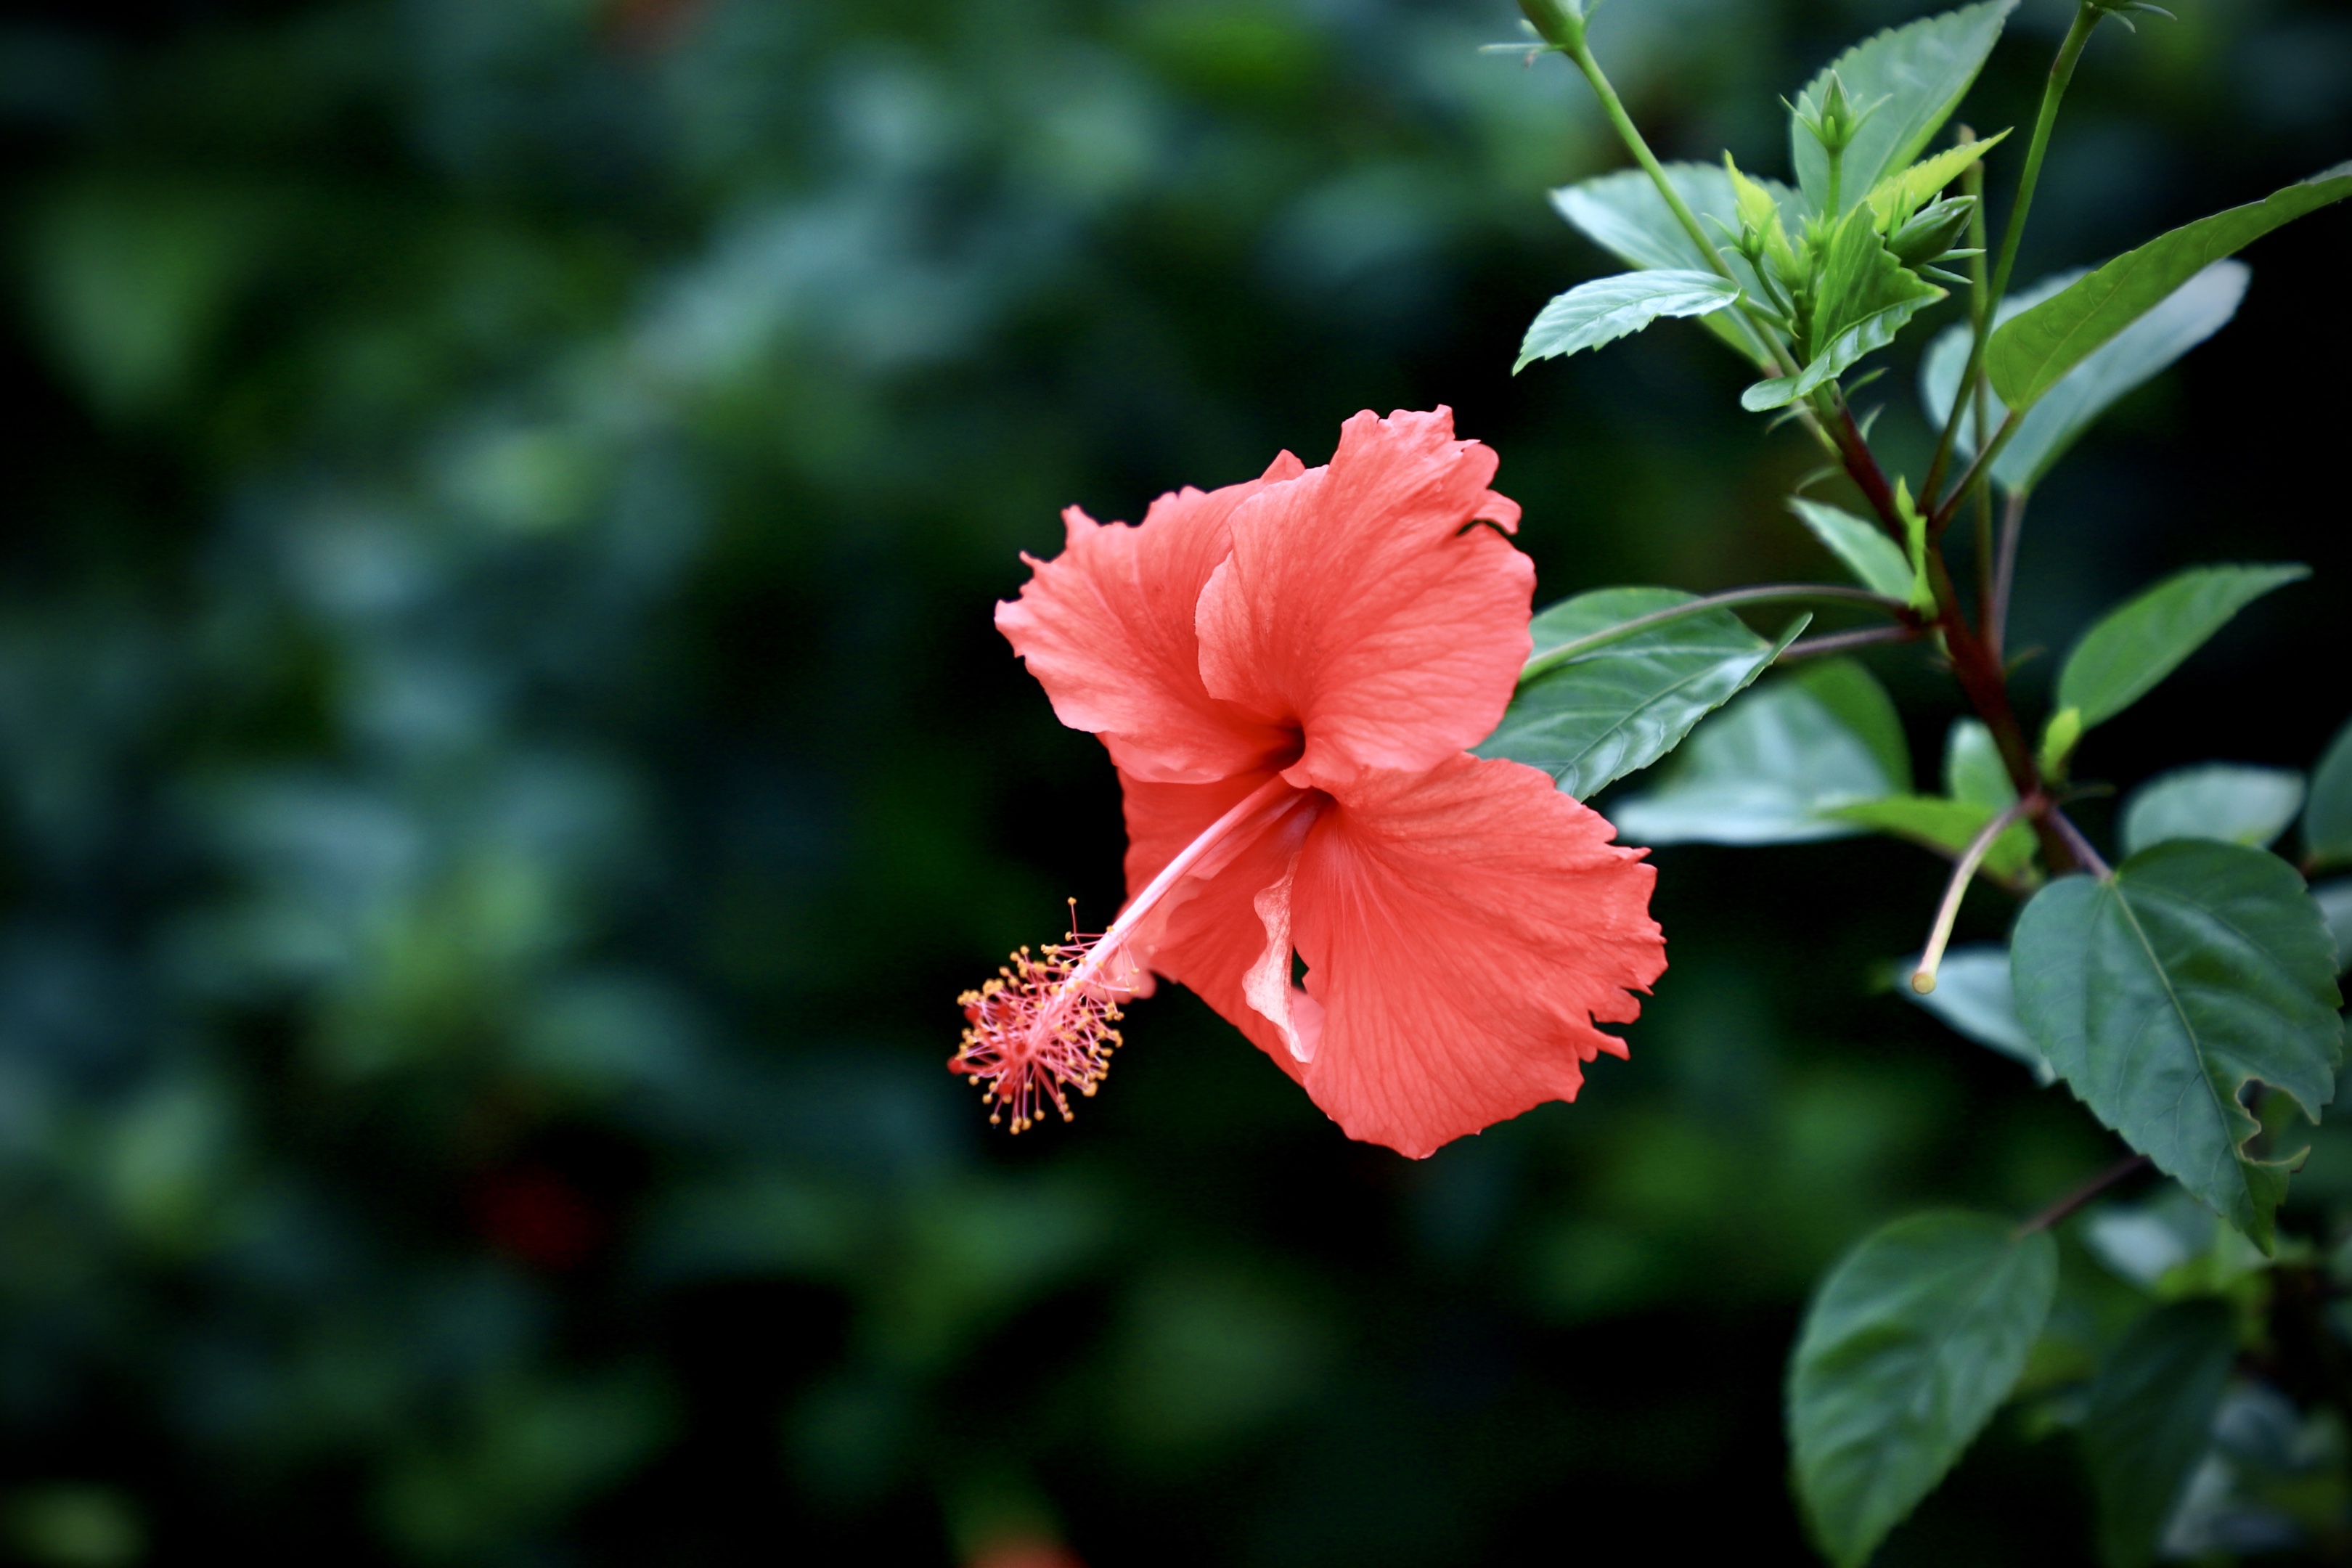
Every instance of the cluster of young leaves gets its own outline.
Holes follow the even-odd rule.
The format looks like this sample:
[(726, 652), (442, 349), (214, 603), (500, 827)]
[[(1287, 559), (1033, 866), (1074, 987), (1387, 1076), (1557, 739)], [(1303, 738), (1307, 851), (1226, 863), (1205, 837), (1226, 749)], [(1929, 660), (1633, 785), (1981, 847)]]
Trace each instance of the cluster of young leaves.
[[(1587, 592), (1540, 615), (1517, 700), (1483, 751), (1544, 768), (1580, 799), (1684, 748), (1664, 781), (1611, 808), (1629, 842), (1773, 845), (1879, 832), (1914, 840), (1958, 862), (1935, 936), (1913, 963), (1915, 998), (1958, 1030), (2066, 1087), (2241, 1248), (2234, 1279), (2284, 1255), (2274, 1216), (2303, 1152), (2285, 1134), (2294, 1110), (2315, 1124), (2334, 1097), (2344, 1042), (2337, 977), (2352, 956), (2352, 879), (2306, 887), (2310, 874), (2352, 864), (2352, 723), (2311, 774), (2210, 762), (2162, 774), (2126, 799), (2114, 868), (2062, 816), (2069, 772), (2085, 735), (2137, 703), (2252, 601), (2309, 574), (2300, 564), (2212, 564), (2177, 574), (2085, 628), (2059, 669), (2051, 710), (2031, 751), (2010, 711), (1999, 651), (2005, 574), (1973, 627), (1958, 610), (1935, 541), (1969, 490), (1986, 483), (2006, 495), (2013, 528), (2028, 495), (2103, 411), (2230, 321), (2251, 278), (2231, 254), (2280, 225), (2352, 195), (2352, 163), (2170, 232), (2095, 268), (2059, 274), (2001, 300), (2020, 216), (1988, 288), (1976, 196), (1944, 195), (2008, 133), (1927, 153), (1995, 45), (2015, 0), (1989, 0), (1876, 35), (1822, 70), (1790, 105), (1794, 187), (1712, 165), (1658, 163), (1608, 91), (1574, 4), (1528, 4), (1537, 34), (1584, 70), (1643, 165), (1553, 193), (1566, 219), (1637, 270), (1578, 286), (1549, 302), (1528, 331), (1518, 364), (1596, 346), (1668, 317), (1690, 317), (1765, 372), (1742, 404), (1801, 417), (1874, 503), (1875, 521), (1800, 494), (1789, 508), (1859, 586), (1748, 588), (1703, 599), (1662, 587)], [(2088, 1194), (2027, 1222), (1957, 1211), (1910, 1215), (1862, 1240), (1821, 1284), (1792, 1360), (1787, 1399), (1795, 1485), (1823, 1554), (1855, 1568), (1937, 1484), (2020, 1383), (2060, 1289), (2054, 1227)], [(2109, 1564), (2151, 1562), (2210, 1438), (2244, 1327), (2211, 1269), (2153, 1302), (2098, 1364), (2078, 1416)], [(1751, 631), (1733, 605), (1860, 602), (1890, 616), (1895, 640), (1979, 637), (1978, 717), (1951, 727), (1938, 794), (1915, 790), (1899, 717), (1885, 690), (1858, 662), (1832, 657), (1755, 686), (1774, 664), (1843, 644)], [(1921, 360), (1921, 404), (1971, 469), (1939, 500), (1942, 453), (1915, 503), (1906, 479), (1882, 480), (1840, 380), (1954, 286), (1970, 282), (1978, 310), (1935, 340)], [(1979, 870), (2025, 900), (2010, 944), (1942, 952), (1960, 893)], [(2082, 0), (2026, 161), (2021, 216), (2074, 55), (2114, 4)], [(2300, 865), (2269, 849), (2301, 817)]]

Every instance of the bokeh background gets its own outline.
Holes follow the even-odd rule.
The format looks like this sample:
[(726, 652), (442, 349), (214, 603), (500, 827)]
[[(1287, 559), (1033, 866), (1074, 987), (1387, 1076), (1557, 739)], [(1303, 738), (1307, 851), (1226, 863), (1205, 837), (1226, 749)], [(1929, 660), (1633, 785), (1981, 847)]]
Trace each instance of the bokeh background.
[[(1162, 489), (1250, 477), (1282, 446), (1319, 462), (1349, 413), (1444, 404), (1499, 452), (1547, 599), (1621, 581), (1707, 588), (1832, 570), (1778, 504), (1811, 454), (1736, 411), (1743, 367), (1683, 326), (1511, 378), (1517, 333), (1547, 296), (1610, 265), (1549, 213), (1545, 188), (1623, 162), (1563, 67), (1474, 52), (1517, 31), (1507, 0), (21, 0), (0, 25), (6, 540), (0, 563), (0, 1552), (53, 1568), (215, 1560), (405, 1564), (798, 1563), (1405, 1565), (1617, 1559), (1805, 1562), (1777, 1426), (1780, 1366), (1808, 1284), (1864, 1227), (1927, 1201), (2037, 1207), (2113, 1153), (2074, 1103), (1884, 993), (1884, 962), (1917, 945), (1942, 868), (1887, 842), (1659, 854), (1672, 965), (1624, 1062), (1600, 1062), (1580, 1105), (1548, 1107), (1417, 1163), (1348, 1142), (1239, 1037), (1181, 993), (1140, 1005), (1105, 1094), (1016, 1143), (946, 1071), (961, 987), (1119, 897), (1116, 785), (1094, 742), (1061, 730), (989, 622), (1069, 502), (1131, 520)], [(2122, 783), (2207, 756), (2306, 766), (2347, 712), (2343, 213), (2264, 240), (2238, 324), (2123, 406), (2045, 489), (2029, 529), (2018, 642), (2063, 645), (2086, 615), (2190, 560), (2305, 558), (2321, 577), (2263, 605), (2096, 743), (2084, 766)], [(2352, 17), (2330, 0), (2182, 0), (2180, 21), (2102, 29), (2068, 109), (2021, 279), (2100, 257), (2352, 153)], [(1780, 93), (1912, 0), (1615, 0), (1594, 37), (1662, 150), (1784, 171)], [(2075, 1563), (2088, 1538), (2073, 1448), (2005, 1416), (1885, 1561)], [(1966, 116), (1982, 129), (2028, 121), (2064, 5), (2028, 0)], [(1955, 707), (1911, 649), (1873, 659), (1904, 701), (1924, 773)], [(1874, 390), (1891, 450), (1921, 467), (1909, 344)], [(1999, 935), (2009, 906), (1983, 895), (1963, 934)]]

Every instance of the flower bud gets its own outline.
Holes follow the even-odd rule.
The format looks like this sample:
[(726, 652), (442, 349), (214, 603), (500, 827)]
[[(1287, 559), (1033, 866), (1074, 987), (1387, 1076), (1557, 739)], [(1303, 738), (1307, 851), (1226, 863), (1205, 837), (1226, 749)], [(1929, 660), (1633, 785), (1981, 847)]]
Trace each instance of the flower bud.
[(1828, 153), (1843, 153), (1864, 122), (1887, 100), (1883, 97), (1866, 105), (1857, 105), (1850, 100), (1837, 72), (1831, 69), (1818, 102), (1803, 96), (1792, 109), (1798, 123), (1810, 132)]
[(1586, 16), (1580, 0), (1519, 0), (1520, 7), (1529, 25), (1545, 42), (1561, 49), (1574, 51), (1582, 47)]
[(1958, 239), (1966, 228), (1975, 198), (1964, 196), (1939, 199), (1922, 208), (1888, 237), (1888, 248), (1906, 266), (1916, 268), (1939, 258)]

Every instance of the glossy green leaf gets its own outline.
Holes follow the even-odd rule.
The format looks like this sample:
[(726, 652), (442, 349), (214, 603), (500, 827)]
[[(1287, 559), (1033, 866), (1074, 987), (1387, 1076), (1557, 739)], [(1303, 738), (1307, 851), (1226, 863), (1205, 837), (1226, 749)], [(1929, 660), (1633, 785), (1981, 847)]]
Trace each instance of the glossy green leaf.
[(2058, 1252), (2046, 1232), (2021, 1235), (2009, 1220), (1967, 1212), (1939, 1210), (1898, 1220), (1866, 1237), (1827, 1276), (1809, 1309), (1790, 1368), (1787, 1407), (1795, 1483), (1817, 1543), (1839, 1568), (1857, 1568), (1946, 1474), (2011, 1390), (2055, 1298)]
[(1795, 683), (1819, 701), (1847, 730), (1863, 741), (1895, 794), (1909, 791), (1912, 780), (1908, 747), (1898, 711), (1885, 689), (1863, 664), (1845, 658), (1811, 663), (1793, 677)]
[(2213, 1293), (2210, 1288), (2268, 1268), (2272, 1260), (2175, 1184), (2166, 1183), (2141, 1202), (2104, 1201), (2086, 1215), (2078, 1231), (2088, 1250), (2113, 1273), (2165, 1301)]
[[(1476, 751), (1542, 768), (1572, 797), (1584, 799), (1618, 777), (1649, 765), (1675, 747), (1697, 722), (1752, 682), (1787, 644), (1760, 637), (1727, 609), (1682, 617), (1593, 648), (1523, 683), (1499, 727)], [(1666, 588), (1639, 587), (1597, 590), (1551, 606), (1530, 623), (1537, 655), (1639, 616), (1689, 601), (1694, 595)]]
[[(1549, 197), (1563, 217), (1597, 244), (1633, 267), (1713, 272), (1711, 263), (1681, 226), (1647, 174), (1634, 168), (1552, 190)], [(1727, 171), (1720, 165), (1679, 163), (1664, 165), (1669, 180), (1705, 228), (1720, 238), (1740, 232), (1737, 197)], [(1719, 312), (1699, 317), (1702, 325), (1751, 361), (1769, 359), (1762, 344), (1737, 312)], [(1737, 250), (1718, 243), (1718, 252), (1750, 298), (1768, 298), (1749, 264)], [(1796, 195), (1776, 181), (1754, 181), (1775, 198), (1791, 226), (1802, 217)]]
[(1526, 334), (1513, 374), (1536, 360), (1565, 355), (1601, 345), (1644, 328), (1661, 317), (1697, 317), (1729, 307), (1740, 297), (1738, 286), (1710, 271), (1661, 269), (1628, 273), (1585, 282), (1552, 299), (1537, 316)]
[(2121, 816), (2121, 833), (2126, 855), (2173, 839), (2197, 838), (2267, 847), (2293, 823), (2305, 797), (2303, 776), (2292, 771), (2229, 763), (2210, 763), (2171, 771), (2137, 789), (2127, 800)]
[(2266, 198), (2186, 225), (2117, 258), (1995, 330), (1987, 346), (1986, 367), (1993, 390), (2012, 408), (2031, 405), (2097, 348), (2110, 341), (2208, 266), (2293, 219), (2352, 195), (2352, 162), (2292, 184)]
[(2352, 863), (2352, 722), (2348, 722), (2337, 733), (2313, 773), (2309, 798), (2303, 819), (2303, 838), (2306, 855), (2317, 865)]
[[(2011, 986), (2009, 949), (1996, 942), (1948, 948), (1940, 963), (1935, 990), (1923, 995), (1906, 984), (1896, 986), (1897, 994), (1934, 1015), (1957, 1033), (2025, 1065), (2040, 1085), (2049, 1085), (2057, 1076), (2026, 1032), (2017, 1016)], [(1904, 960), (1899, 967), (1906, 975), (1916, 968), (1916, 954)]]
[(1944, 291), (1905, 267), (1888, 248), (1867, 209), (1857, 207), (1840, 222), (1824, 252), (1811, 317), (1809, 362), (1797, 375), (1770, 378), (1752, 384), (1741, 395), (1743, 406), (1755, 412), (1783, 406), (1827, 384), (1871, 352), (1886, 345), (1918, 310), (1944, 297)]
[(1914, 574), (1902, 548), (1875, 524), (1835, 507), (1794, 496), (1787, 504), (1816, 538), (1836, 556), (1862, 584), (1872, 591), (1892, 599), (1906, 600), (1911, 595)]
[[(1853, 207), (1882, 179), (1916, 160), (1967, 93), (2000, 34), (2016, 0), (1990, 0), (1880, 33), (1843, 53), (1808, 84), (1799, 100), (1800, 109), (1819, 105), (1831, 71), (1835, 70), (1850, 100), (1857, 105), (1879, 104), (1860, 127), (1841, 160), (1840, 207)], [(1791, 122), (1791, 157), (1808, 210), (1821, 213), (1828, 204), (1828, 161), (1815, 137)]]
[(1992, 136), (1955, 145), (1897, 172), (1888, 174), (1869, 191), (1866, 200), (1882, 228), (1896, 215), (1907, 213), (1938, 193), (2005, 139), (2009, 132), (2007, 129)]
[[(2012, 493), (2031, 491), (2086, 429), (2116, 402), (2158, 374), (2230, 321), (2242, 299), (2252, 272), (2243, 262), (2225, 259), (2206, 267), (2074, 366), (2027, 411), (2014, 434), (1994, 460), (1992, 479)], [(1969, 351), (1969, 328), (1959, 324), (1938, 335), (1921, 362), (1921, 399), (1937, 426), (1947, 421)], [(1996, 325), (2059, 293), (2085, 275), (2078, 269), (2047, 279), (2005, 300), (1996, 314)], [(1972, 455), (1978, 443), (1973, 409), (1963, 414), (1958, 445), (1964, 455)], [(2007, 414), (1999, 397), (1987, 395), (1987, 427), (1997, 430)]]
[(1997, 810), (2005, 808), (2017, 799), (2016, 791), (1990, 731), (1980, 721), (1965, 718), (1955, 721), (1948, 733), (1943, 767), (1945, 793), (1955, 799), (1978, 804)]
[(1858, 666), (1832, 661), (1750, 691), (1697, 732), (1685, 747), (1671, 776), (1655, 790), (1614, 803), (1609, 813), (1626, 842), (1654, 845), (1690, 842), (1754, 845), (1801, 842), (1852, 836), (1864, 830), (1830, 814), (1835, 807), (1895, 793), (1898, 786), (1886, 763), (1866, 693), (1892, 710), (1881, 689)]
[[(1876, 831), (1905, 838), (1955, 856), (1959, 855), (2000, 809), (1978, 803), (1904, 794), (1834, 808), (1831, 814)], [(2031, 829), (2020, 822), (2003, 830), (1985, 858), (1984, 867), (1993, 876), (2006, 879), (2017, 878), (2031, 865), (2035, 845)]]
[[(1991, 817), (2017, 798), (1990, 731), (1978, 720), (1956, 720), (1948, 738), (1944, 763), (1945, 798), (1904, 794), (1836, 808), (1840, 817), (1954, 855), (1961, 853)], [(2036, 846), (2031, 829), (2021, 822), (2003, 831), (1986, 858), (1986, 866), (1993, 876), (2013, 879), (2029, 870)]]
[(2155, 1561), (2166, 1524), (2178, 1505), (2191, 1469), (2205, 1450), (2238, 1346), (2234, 1313), (2224, 1301), (2206, 1297), (2158, 1308), (2138, 1321), (2106, 1359), (2094, 1385), (2082, 1427), (2084, 1455), (2097, 1497), (2100, 1556), (2106, 1568), (2144, 1568)]
[(2266, 1249), (2291, 1162), (2262, 1162), (2245, 1150), (2260, 1128), (2239, 1097), (2253, 1079), (2287, 1092), (2314, 1121), (2332, 1096), (2343, 1043), (2332, 942), (2300, 879), (2287, 864), (2261, 850), (2202, 840), (2173, 840), (2130, 858), (2107, 882), (2075, 874), (2047, 885), (2021, 914), (2012, 937), (2012, 977), (2020, 1016), (2039, 1048), (2095, 1116)]
[(2102, 617), (2078, 642), (2061, 670), (2057, 689), (2058, 708), (2076, 710), (2086, 731), (2122, 711), (2167, 676), (2251, 601), (2280, 586), (2310, 575), (2308, 568), (2299, 564), (2198, 567), (2174, 575)]
[(2312, 894), (2335, 944), (2338, 974), (2352, 969), (2352, 879), (2342, 879), (2320, 884), (2312, 889)]

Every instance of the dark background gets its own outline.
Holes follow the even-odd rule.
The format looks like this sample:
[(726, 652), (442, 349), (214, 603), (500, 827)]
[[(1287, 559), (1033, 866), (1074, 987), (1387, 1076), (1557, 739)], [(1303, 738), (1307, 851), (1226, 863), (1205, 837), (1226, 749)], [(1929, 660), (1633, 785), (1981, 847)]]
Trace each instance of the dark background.
[[(1809, 1282), (1871, 1223), (1935, 1200), (2026, 1213), (2112, 1157), (2084, 1112), (1876, 987), (1880, 965), (1920, 942), (1942, 867), (1889, 842), (1658, 855), (1672, 964), (1623, 1063), (1598, 1063), (1585, 1092), (1415, 1163), (1345, 1141), (1273, 1066), (1185, 994), (1139, 1005), (1104, 1095), (1014, 1143), (949, 1074), (959, 989), (1119, 896), (1117, 788), (1095, 742), (1062, 730), (989, 622), (1069, 502), (1131, 520), (1162, 489), (1251, 477), (1284, 445), (1320, 462), (1349, 413), (1443, 404), (1497, 450), (1547, 600), (1612, 582), (1710, 587), (1832, 571), (1778, 503), (1812, 454), (1736, 410), (1743, 367), (1686, 326), (1508, 376), (1518, 332), (1548, 295), (1610, 266), (1548, 211), (1545, 188), (1623, 162), (1566, 68), (1473, 52), (1517, 32), (1507, 0), (377, 0), (55, 4), (0, 21), (6, 540), (0, 560), (0, 1551), (59, 1568), (193, 1560), (413, 1563), (972, 1563), (1024, 1538), (1120, 1564), (1804, 1561), (1778, 1427), (1780, 1367)], [(2306, 767), (2347, 712), (2344, 212), (2263, 241), (2238, 323), (2116, 411), (2036, 500), (2014, 644), (2063, 647), (2089, 614), (2190, 561), (2305, 559), (2320, 575), (2264, 603), (2085, 751), (2081, 770), (2121, 783), (2209, 756)], [(2323, 0), (2183, 0), (2181, 20), (2100, 30), (2063, 121), (2019, 280), (2101, 257), (2352, 154), (2352, 17)], [(1780, 96), (1845, 44), (1923, 8), (1890, 0), (1614, 0), (1593, 36), (1662, 152), (1786, 172)], [(2073, 1447), (2004, 1415), (1884, 1562), (2074, 1563), (2089, 1539)], [(2026, 0), (1965, 118), (2025, 127), (2066, 7)], [(1912, 649), (1878, 656), (1928, 774), (1954, 699)], [(1895, 461), (1925, 467), (1909, 372), (1919, 333), (1869, 393)], [(1962, 934), (1997, 937), (2011, 906), (1980, 892)]]

